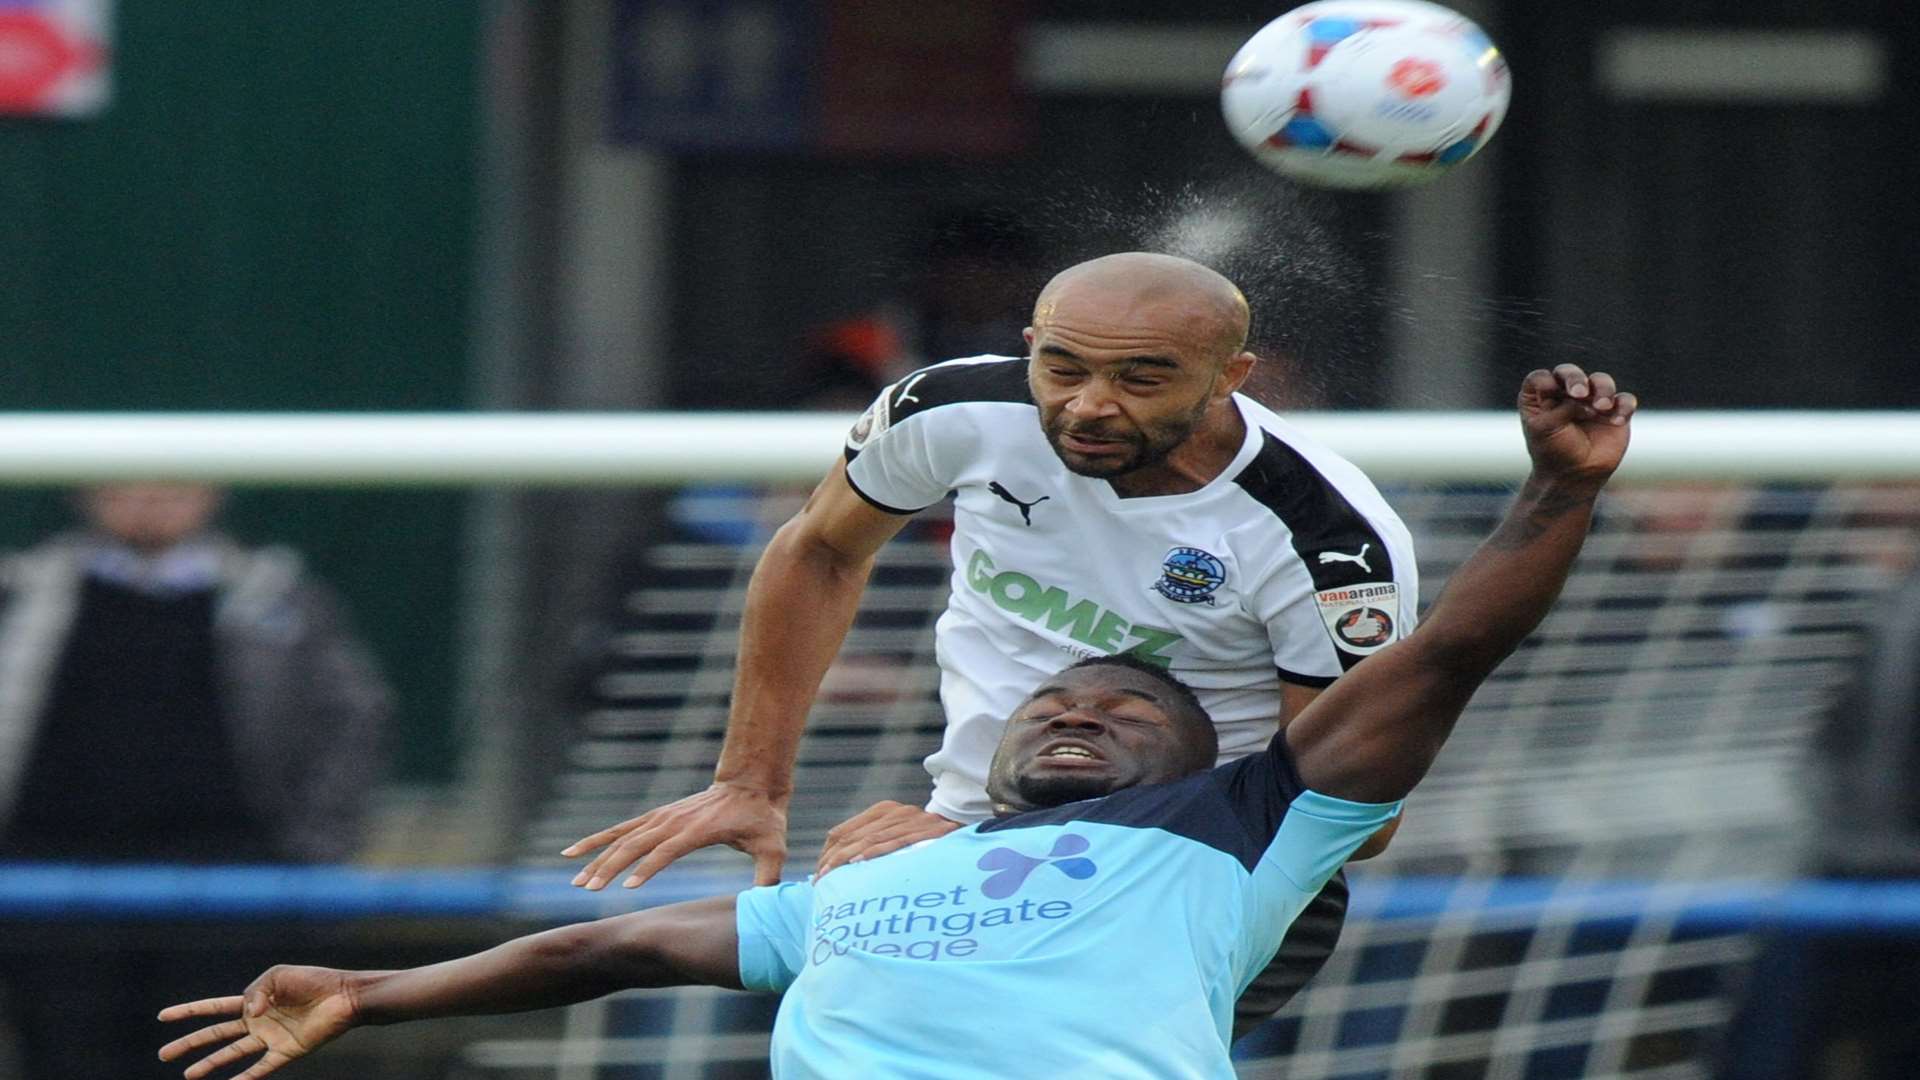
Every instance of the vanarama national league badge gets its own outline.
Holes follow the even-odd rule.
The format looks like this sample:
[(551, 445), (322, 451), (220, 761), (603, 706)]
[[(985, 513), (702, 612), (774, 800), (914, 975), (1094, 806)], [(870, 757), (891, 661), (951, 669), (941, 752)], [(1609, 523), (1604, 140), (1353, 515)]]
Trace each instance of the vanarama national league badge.
[(1394, 622), (1398, 606), (1398, 586), (1391, 582), (1356, 584), (1315, 592), (1316, 604), (1337, 648), (1354, 655), (1369, 655), (1395, 640), (1399, 631)]
[(1154, 590), (1169, 599), (1181, 603), (1215, 603), (1211, 596), (1226, 582), (1225, 566), (1219, 558), (1201, 549), (1190, 547), (1176, 547), (1170, 551), (1163, 563), (1161, 578), (1153, 584)]

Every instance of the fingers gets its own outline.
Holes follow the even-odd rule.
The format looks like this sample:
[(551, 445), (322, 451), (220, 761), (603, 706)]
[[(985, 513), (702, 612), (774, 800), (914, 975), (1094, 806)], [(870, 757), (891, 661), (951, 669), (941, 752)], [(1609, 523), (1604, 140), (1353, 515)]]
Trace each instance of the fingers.
[(844, 845), (823, 854), (817, 874), (821, 876), (840, 866), (876, 858), (922, 841), (943, 835), (952, 828), (930, 828), (923, 826), (919, 828), (900, 828), (876, 835), (857, 843)]
[(1591, 390), (1585, 372), (1577, 364), (1563, 363), (1555, 367), (1551, 373), (1567, 397), (1579, 400), (1588, 399)]
[(883, 828), (903, 812), (923, 813), (919, 810), (894, 801), (888, 800), (877, 803), (846, 821), (830, 829), (825, 838), (815, 872), (816, 876), (823, 875), (834, 866), (845, 864), (846, 858), (833, 858), (836, 854), (843, 853), (851, 846), (858, 846), (863, 843), (862, 836), (873, 830)]
[[(630, 833), (607, 848), (574, 878), (574, 884), (596, 891), (605, 888), (618, 874), (653, 854), (664, 844), (677, 839), (666, 825)], [(693, 850), (713, 841), (674, 845), (680, 853)]]
[(580, 839), (562, 850), (560, 854), (565, 857), (574, 857), (599, 848), (617, 839), (628, 832), (643, 825), (651, 814), (630, 819)]
[(629, 830), (609, 844), (575, 876), (572, 883), (593, 890), (602, 889), (621, 871), (650, 852), (660, 839), (670, 834), (666, 825), (647, 826), (644, 818), (635, 820), (642, 823)]
[(903, 804), (887, 799), (872, 806), (829, 830), (825, 838), (826, 846), (830, 847), (858, 833), (878, 821), (884, 821), (900, 810), (910, 809)]
[(248, 1035), (203, 1059), (186, 1069), (182, 1075), (189, 1080), (198, 1080), (212, 1072), (249, 1056), (263, 1052), (266, 1048), (264, 1041), (257, 1036)]
[(930, 812), (896, 803), (881, 803), (857, 816), (830, 832), (816, 868), (816, 876), (821, 876), (842, 865), (880, 856), (924, 840), (938, 837), (959, 828), (959, 824)]
[[(713, 839), (683, 835), (664, 838), (632, 867), (632, 873), (621, 883), (625, 889), (638, 888), (667, 866), (685, 854), (717, 842)], [(784, 838), (776, 836), (736, 841), (732, 845), (754, 857), (756, 884), (777, 884), (786, 853)]]
[(718, 780), (709, 788), (584, 839), (568, 850), (581, 850), (590, 845), (607, 845), (573, 878), (573, 884), (597, 891), (628, 870), (627, 887), (638, 887), (667, 864), (696, 849), (718, 844), (728, 845), (755, 857), (757, 875), (775, 873), (785, 856), (786, 796)]
[(219, 1016), (237, 1016), (241, 1012), (243, 997), (238, 995), (210, 998), (172, 1005), (161, 1010), (157, 1018), (161, 1021), (173, 1021), (200, 1017)]
[(1625, 425), (1639, 405), (1637, 397), (1630, 393), (1619, 393), (1615, 377), (1607, 372), (1588, 373), (1578, 365), (1564, 362), (1551, 370), (1539, 369), (1529, 373), (1523, 381), (1521, 396), (1523, 409), (1541, 425), (1550, 428), (1566, 423), (1600, 420), (1616, 426)]
[(1618, 393), (1615, 398), (1615, 405), (1613, 419), (1615, 423), (1624, 423), (1632, 417), (1637, 410), (1639, 404), (1637, 395), (1630, 393)]
[(189, 1052), (215, 1043), (237, 1038), (246, 1035), (247, 1027), (245, 1020), (234, 1020), (220, 1024), (208, 1026), (166, 1044), (159, 1050), (159, 1058), (164, 1061), (171, 1061)]

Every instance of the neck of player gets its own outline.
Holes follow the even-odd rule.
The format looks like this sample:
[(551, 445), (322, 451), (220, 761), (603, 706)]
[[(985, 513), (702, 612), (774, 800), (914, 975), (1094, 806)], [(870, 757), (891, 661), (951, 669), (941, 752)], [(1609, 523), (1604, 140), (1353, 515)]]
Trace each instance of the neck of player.
[(1209, 407), (1202, 421), (1189, 436), (1159, 461), (1131, 472), (1110, 478), (1108, 482), (1120, 498), (1132, 498), (1183, 494), (1198, 490), (1218, 477), (1236, 457), (1245, 442), (1247, 427), (1237, 405), (1228, 397)]

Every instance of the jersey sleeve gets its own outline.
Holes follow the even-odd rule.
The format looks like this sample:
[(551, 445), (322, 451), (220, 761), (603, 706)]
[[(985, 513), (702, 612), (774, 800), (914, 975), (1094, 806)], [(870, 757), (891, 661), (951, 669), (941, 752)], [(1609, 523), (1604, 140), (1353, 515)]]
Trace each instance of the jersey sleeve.
[(1280, 874), (1298, 893), (1315, 894), (1364, 841), (1399, 814), (1403, 802), (1359, 803), (1312, 791), (1300, 777), (1283, 730), (1275, 735), (1266, 751), (1217, 768), (1214, 775), (1225, 785), (1227, 799), (1248, 835), (1265, 844), (1258, 861), (1267, 872)]
[(1356, 467), (1321, 448), (1294, 445), (1268, 429), (1262, 449), (1235, 481), (1248, 495), (1273, 513), (1282, 528), (1260, 545), (1268, 559), (1264, 575), (1252, 598), (1252, 613), (1266, 625), (1281, 681), (1323, 687), (1356, 663), (1410, 632), (1418, 599), (1417, 573), (1410, 532), (1368, 479)]
[(1359, 803), (1307, 790), (1296, 795), (1261, 861), (1285, 877), (1296, 888), (1305, 893), (1317, 892), (1364, 842), (1400, 813), (1403, 802)]
[(912, 514), (943, 499), (951, 486), (937, 460), (938, 417), (929, 410), (913, 410), (913, 392), (916, 375), (884, 390), (850, 430), (846, 443), (845, 454), (848, 481), (858, 495), (880, 510), (895, 514)]
[(736, 903), (736, 926), (739, 944), (739, 969), (743, 987), (753, 990), (782, 991), (792, 984), (805, 964), (804, 954), (812, 897), (811, 883), (791, 882), (773, 886), (754, 887), (739, 894)]
[(1323, 688), (1363, 658), (1408, 635), (1413, 629), (1418, 597), (1418, 578), (1411, 543), (1398, 519), (1374, 522), (1352, 513), (1334, 536), (1320, 536), (1313, 545), (1300, 544), (1286, 552), (1253, 598), (1257, 615), (1266, 627), (1275, 665), (1283, 682)]

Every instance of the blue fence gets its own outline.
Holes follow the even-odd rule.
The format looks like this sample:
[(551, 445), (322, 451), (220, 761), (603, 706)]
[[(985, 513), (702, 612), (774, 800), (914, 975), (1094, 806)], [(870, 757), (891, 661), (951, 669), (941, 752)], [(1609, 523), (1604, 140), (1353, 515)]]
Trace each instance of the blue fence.
[[(588, 893), (568, 885), (571, 871), (551, 869), (384, 869), (326, 866), (93, 866), (0, 862), (0, 920), (78, 919), (124, 921), (507, 917), (539, 921), (575, 921), (735, 891), (750, 883), (746, 875), (668, 871), (641, 889)], [(1920, 932), (1920, 883), (1804, 880), (1789, 882), (1657, 882), (1609, 879), (1403, 877), (1361, 872), (1352, 874), (1352, 916), (1383, 921), (1433, 920), (1470, 917), (1480, 929), (1552, 921), (1630, 921), (1657, 916), (1700, 931), (1768, 927)]]

